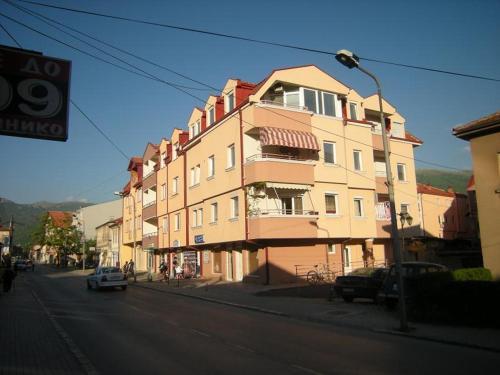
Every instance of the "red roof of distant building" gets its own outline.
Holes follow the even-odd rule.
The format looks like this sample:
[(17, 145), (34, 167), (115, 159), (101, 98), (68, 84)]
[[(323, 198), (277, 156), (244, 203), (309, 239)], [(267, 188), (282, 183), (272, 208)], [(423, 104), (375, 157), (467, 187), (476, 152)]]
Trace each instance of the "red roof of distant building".
[(466, 197), (466, 195), (452, 191), (451, 189), (447, 191), (430, 185), (428, 184), (417, 183), (417, 192), (422, 194), (426, 194), (442, 196), (453, 197)]
[(467, 185), (467, 189), (468, 191), (473, 190), (475, 190), (475, 180), (474, 175), (471, 175), (471, 176), (468, 181)]
[(53, 225), (60, 228), (67, 228), (71, 226), (72, 224), (72, 214), (71, 212), (59, 211), (48, 211), (48, 214), (51, 219)]

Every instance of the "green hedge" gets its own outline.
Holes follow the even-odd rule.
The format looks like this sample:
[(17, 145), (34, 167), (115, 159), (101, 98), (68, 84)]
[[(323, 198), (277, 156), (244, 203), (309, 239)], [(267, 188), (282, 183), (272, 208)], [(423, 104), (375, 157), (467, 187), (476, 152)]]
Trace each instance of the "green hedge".
[(487, 327), (495, 327), (500, 328), (500, 282), (484, 281), (455, 281), (453, 272), (441, 272), (424, 274), (409, 281), (408, 286), (409, 297), (408, 302), (408, 309), (411, 317), (415, 320), (438, 323), (459, 324)]
[(490, 270), (485, 268), (465, 268), (461, 269), (458, 269), (452, 272), (453, 274), (453, 279), (456, 281), (492, 281), (492, 275)]

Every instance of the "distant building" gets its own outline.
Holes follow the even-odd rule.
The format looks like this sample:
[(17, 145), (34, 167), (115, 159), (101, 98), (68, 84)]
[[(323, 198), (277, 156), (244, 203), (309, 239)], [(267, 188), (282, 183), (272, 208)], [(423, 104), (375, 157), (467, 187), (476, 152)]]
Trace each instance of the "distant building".
[(73, 224), (79, 227), (80, 230), (84, 232), (85, 240), (96, 239), (96, 227), (97, 227), (111, 220), (117, 219), (122, 216), (122, 204), (120, 199), (119, 199), (81, 208), (75, 212), (75, 219)]
[[(45, 224), (45, 230), (46, 236), (50, 236), (52, 231), (56, 228), (68, 229), (72, 225), (73, 217), (73, 213), (65, 211), (48, 211), (47, 216), (47, 221)], [(53, 246), (45, 244), (35, 251), (34, 256), (35, 260), (42, 263), (60, 263), (59, 250), (60, 250), (57, 246)]]
[(122, 218), (111, 220), (95, 228), (96, 229), (96, 251), (99, 256), (99, 266), (115, 266), (119, 265), (119, 249), (120, 233)]
[(500, 166), (500, 111), (494, 113), (454, 128), (453, 133), (456, 137), (470, 142), (476, 195), (479, 220), (482, 253), (485, 267), (490, 269), (495, 278), (500, 278)]

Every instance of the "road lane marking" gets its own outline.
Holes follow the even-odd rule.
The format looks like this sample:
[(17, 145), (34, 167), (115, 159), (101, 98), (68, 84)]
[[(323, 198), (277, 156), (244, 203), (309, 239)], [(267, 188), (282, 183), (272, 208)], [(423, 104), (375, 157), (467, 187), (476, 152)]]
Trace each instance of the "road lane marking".
[(241, 350), (246, 352), (255, 353), (255, 351), (254, 350), (247, 347), (241, 345), (235, 344), (234, 347)]
[(291, 366), (304, 372), (316, 375), (323, 375), (323, 373), (319, 372), (316, 371), (299, 365), (293, 364)]
[(68, 315), (52, 314), (53, 317), (57, 319), (63, 319), (74, 320), (89, 321), (93, 321), (96, 319), (88, 318), (84, 317), (75, 315)]
[(38, 296), (36, 292), (31, 287), (31, 292), (34, 298), (38, 303), (54, 327), (55, 330), (66, 344), (81, 366), (87, 375), (98, 375), (99, 373), (88, 358), (83, 353), (62, 326), (58, 323), (56, 319), (44, 304)]
[(190, 331), (199, 335), (206, 337), (210, 337), (211, 335), (207, 333), (200, 331), (196, 329), (190, 329)]

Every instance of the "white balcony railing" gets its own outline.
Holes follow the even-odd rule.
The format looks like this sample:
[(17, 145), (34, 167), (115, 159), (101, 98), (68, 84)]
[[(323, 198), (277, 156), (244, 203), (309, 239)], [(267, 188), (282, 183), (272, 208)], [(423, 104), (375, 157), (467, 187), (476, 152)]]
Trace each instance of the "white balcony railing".
[(308, 162), (312, 162), (312, 160), (305, 159), (290, 155), (284, 154), (283, 154), (261, 153), (263, 154), (258, 154), (252, 155), (246, 158), (246, 162), (259, 161), (265, 160), (286, 161), (291, 161)]
[(146, 203), (145, 201), (143, 204), (143, 208), (146, 208), (156, 204), (156, 200), (151, 201)]
[(288, 209), (256, 209), (254, 210), (250, 210), (248, 214), (253, 217), (274, 217), (307, 216), (317, 216), (320, 214), (316, 211), (310, 210)]
[(376, 217), (377, 220), (389, 221), (391, 220), (390, 209), (390, 205), (388, 201), (386, 202), (382, 202), (376, 203), (375, 207)]
[(307, 107), (303, 106), (291, 105), (287, 105), (283, 103), (274, 102), (269, 100), (261, 100), (260, 103), (266, 105), (280, 107), (288, 109), (299, 110), (303, 111), (307, 111), (308, 109)]

